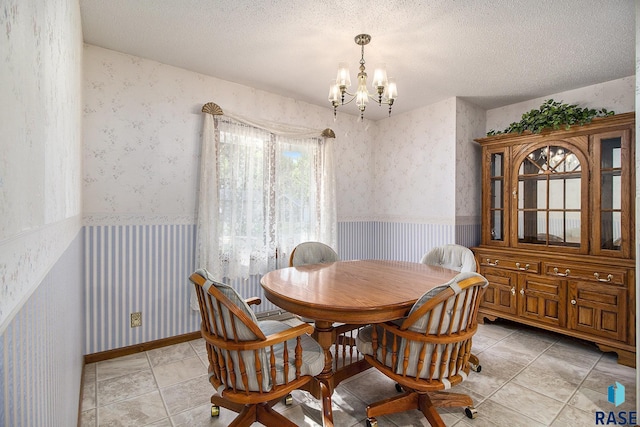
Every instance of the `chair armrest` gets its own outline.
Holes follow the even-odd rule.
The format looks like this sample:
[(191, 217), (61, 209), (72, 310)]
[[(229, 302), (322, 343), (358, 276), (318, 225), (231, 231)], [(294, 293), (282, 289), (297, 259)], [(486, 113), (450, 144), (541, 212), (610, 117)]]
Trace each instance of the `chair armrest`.
[(378, 323), (378, 325), (390, 333), (406, 340), (412, 341), (443, 344), (461, 341), (461, 340), (469, 338), (475, 334), (477, 329), (477, 323), (474, 327), (461, 332), (454, 333), (450, 335), (436, 335), (417, 332), (406, 329), (401, 329), (403, 328), (392, 322)]
[(311, 324), (304, 323), (286, 330), (269, 335), (266, 336), (267, 340), (262, 343), (267, 346), (280, 343), (297, 337), (306, 334), (310, 334), (314, 332), (314, 328)]
[(219, 348), (224, 348), (231, 351), (235, 351), (254, 350), (268, 347), (273, 345), (278, 344), (305, 334), (311, 334), (314, 330), (313, 326), (305, 323), (288, 329), (283, 331), (266, 336), (266, 340), (245, 341), (233, 342), (226, 341), (212, 336), (203, 336), (206, 341)]
[(258, 297), (253, 297), (245, 299), (245, 301), (249, 306), (254, 305), (260, 305), (261, 303), (261, 299)]

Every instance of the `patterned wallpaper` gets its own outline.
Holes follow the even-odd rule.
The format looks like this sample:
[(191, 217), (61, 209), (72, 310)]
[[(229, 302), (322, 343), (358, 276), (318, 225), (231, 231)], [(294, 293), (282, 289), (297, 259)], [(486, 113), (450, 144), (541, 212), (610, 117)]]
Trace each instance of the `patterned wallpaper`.
[(20, 311), (10, 320), (0, 339), (0, 426), (76, 426), (78, 417), (78, 408), (84, 349), (83, 342), (85, 326), (83, 315), (83, 300), (84, 286), (81, 263), (83, 247), (82, 233), (78, 233), (64, 253), (42, 279), (37, 289), (21, 307)]
[(80, 229), (81, 171), (81, 75), (82, 39), (78, 1), (66, 0), (6, 0), (0, 7), (0, 50), (3, 64), (0, 85), (1, 112), (0, 161), (0, 333), (5, 329), (6, 323), (37, 287), (44, 276), (68, 246)]
[(456, 197), (455, 211), (457, 224), (479, 223), (481, 210), (481, 165), (481, 147), (473, 139), (484, 136), (485, 120), (485, 110), (457, 97), (456, 108), (456, 165), (455, 169)]
[(75, 0), (3, 0), (0, 4), (0, 52), (2, 67), (0, 83), (0, 213), (0, 426), (71, 426), (77, 423), (83, 348), (84, 319), (82, 309), (83, 286), (82, 275), (81, 204), (81, 130), (82, 38), (79, 2)]
[(90, 45), (85, 45), (84, 64), (84, 167), (83, 186), (85, 223), (92, 224), (190, 223), (194, 221), (198, 161), (202, 120), (201, 106), (211, 100), (226, 109), (246, 116), (321, 129), (331, 127), (337, 135), (336, 147), (337, 186), (339, 217), (359, 217), (368, 215), (371, 204), (371, 186), (372, 174), (369, 129), (371, 122), (357, 123), (355, 117), (340, 112), (335, 123), (331, 108), (322, 108), (208, 76)]
[(406, 113), (388, 118), (379, 122), (375, 148), (375, 206), (374, 211), (378, 221), (454, 224), (455, 218), (455, 166), (456, 98), (451, 98), (441, 102)]

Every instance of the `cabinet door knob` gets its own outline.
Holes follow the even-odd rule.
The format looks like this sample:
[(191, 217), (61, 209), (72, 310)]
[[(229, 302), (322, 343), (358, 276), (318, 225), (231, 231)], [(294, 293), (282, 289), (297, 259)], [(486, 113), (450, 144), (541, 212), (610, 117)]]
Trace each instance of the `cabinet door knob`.
[(521, 289), (520, 292), (521, 295), (525, 295), (525, 290), (523, 289)]
[(524, 271), (526, 271), (530, 268), (530, 264), (527, 263), (522, 269), (520, 266), (521, 265), (518, 261), (515, 265), (517, 269)]
[(611, 282), (612, 278), (613, 280), (613, 276), (612, 274), (608, 274), (606, 279), (604, 279), (600, 278), (600, 276), (598, 272), (596, 272), (595, 271), (594, 276), (598, 281), (603, 282)]
[(573, 299), (570, 301), (572, 305), (576, 305), (577, 303), (578, 302), (574, 299)]
[(516, 295), (516, 292), (515, 287), (512, 287), (511, 289), (511, 293), (512, 295)]
[(557, 276), (561, 276), (565, 277), (570, 275), (570, 270), (568, 269), (566, 269), (564, 273), (560, 273), (558, 268), (556, 266), (553, 270), (554, 272)]

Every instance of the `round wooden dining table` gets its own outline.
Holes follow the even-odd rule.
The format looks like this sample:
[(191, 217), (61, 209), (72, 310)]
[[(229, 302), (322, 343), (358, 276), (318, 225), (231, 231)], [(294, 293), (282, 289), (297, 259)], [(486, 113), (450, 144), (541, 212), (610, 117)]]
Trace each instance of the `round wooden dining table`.
[(364, 359), (356, 366), (341, 372), (334, 372), (331, 348), (335, 338), (334, 323), (363, 325), (394, 320), (405, 316), (418, 298), (431, 289), (449, 281), (460, 273), (441, 267), (410, 262), (383, 260), (354, 260), (322, 264), (314, 264), (280, 269), (269, 272), (262, 277), (261, 282), (266, 298), (276, 305), (291, 313), (315, 320), (315, 337), (325, 352), (325, 368), (316, 378), (317, 382), (309, 391), (323, 401), (323, 423), (325, 427), (332, 426), (331, 394), (340, 381), (366, 368)]

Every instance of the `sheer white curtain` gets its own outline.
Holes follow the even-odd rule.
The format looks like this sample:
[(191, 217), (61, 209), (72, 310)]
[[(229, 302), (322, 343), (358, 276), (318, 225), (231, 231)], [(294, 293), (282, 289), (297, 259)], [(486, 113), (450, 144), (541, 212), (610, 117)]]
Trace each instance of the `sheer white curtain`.
[[(284, 266), (289, 252), (296, 244), (306, 240), (319, 240), (335, 248), (337, 243), (337, 223), (335, 201), (335, 176), (333, 156), (333, 138), (325, 138), (320, 131), (252, 121), (225, 112), (217, 116), (205, 112), (202, 142), (198, 201), (196, 266), (207, 268), (218, 280), (245, 278)], [(191, 306), (197, 310), (197, 303), (192, 295)], [(280, 262), (276, 265), (276, 248)]]
[(333, 138), (311, 138), (299, 139), (278, 137), (276, 145), (275, 208), (276, 241), (281, 261), (279, 267), (288, 266), (288, 257), (294, 246), (305, 241), (320, 241), (337, 249), (337, 222), (335, 204), (335, 179), (333, 155)]

